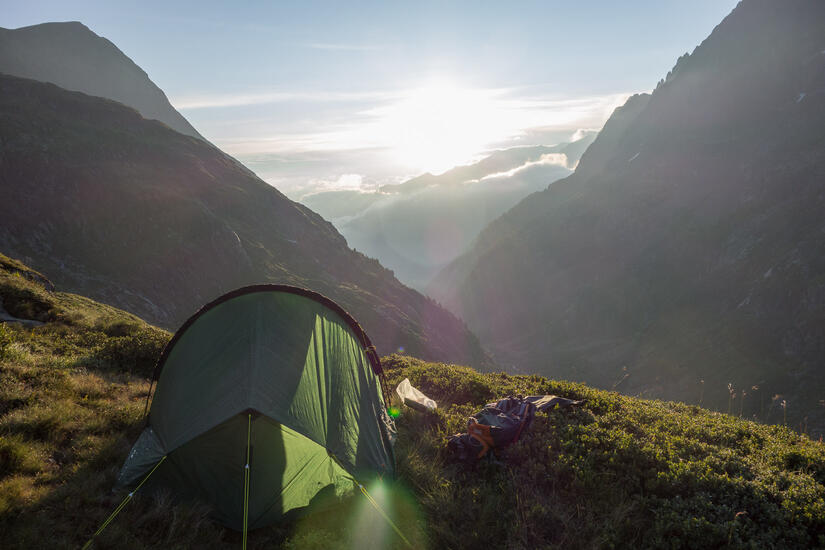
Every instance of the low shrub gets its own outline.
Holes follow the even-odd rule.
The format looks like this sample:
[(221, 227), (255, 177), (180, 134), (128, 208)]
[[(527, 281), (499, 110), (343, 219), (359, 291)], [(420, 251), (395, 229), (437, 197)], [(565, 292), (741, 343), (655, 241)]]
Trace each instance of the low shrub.
[(95, 354), (95, 358), (109, 367), (116, 370), (146, 377), (150, 376), (161, 353), (169, 339), (169, 335), (163, 331), (149, 327), (144, 327), (133, 331), (127, 335), (108, 338), (102, 345)]

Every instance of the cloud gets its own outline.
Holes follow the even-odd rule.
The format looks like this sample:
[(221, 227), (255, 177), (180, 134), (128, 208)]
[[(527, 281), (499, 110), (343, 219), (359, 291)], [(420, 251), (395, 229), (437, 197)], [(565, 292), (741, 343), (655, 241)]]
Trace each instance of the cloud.
[(337, 190), (361, 190), (363, 183), (363, 176), (358, 174), (342, 174), (332, 185), (332, 187)]
[(571, 142), (575, 142), (583, 139), (588, 136), (599, 132), (601, 130), (598, 128), (578, 128), (573, 134), (570, 139)]
[(295, 200), (301, 201), (310, 196), (317, 195), (322, 193), (340, 191), (348, 191), (360, 193), (376, 193), (379, 187), (378, 183), (360, 174), (351, 173), (341, 175), (336, 178), (314, 178), (304, 181), (300, 186), (292, 190), (292, 194)]
[(191, 110), (217, 108), (224, 108), (281, 103), (337, 103), (360, 102), (379, 102), (388, 101), (398, 97), (398, 93), (374, 91), (351, 92), (333, 91), (271, 91), (258, 93), (233, 93), (185, 96), (174, 98), (170, 100), (174, 107), (180, 110)]
[(381, 46), (375, 45), (362, 45), (356, 44), (334, 43), (309, 43), (304, 46), (313, 49), (335, 51), (372, 51), (381, 49)]
[(549, 153), (542, 155), (537, 161), (529, 161), (517, 167), (507, 171), (489, 174), (484, 176), (481, 181), (504, 178), (510, 178), (529, 169), (540, 166), (557, 166), (572, 170), (568, 163), (567, 155), (563, 153)]

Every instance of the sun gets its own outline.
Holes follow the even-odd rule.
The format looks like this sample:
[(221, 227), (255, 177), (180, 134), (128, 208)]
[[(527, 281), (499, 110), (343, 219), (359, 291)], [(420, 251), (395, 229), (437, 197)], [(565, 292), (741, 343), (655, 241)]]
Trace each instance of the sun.
[(487, 90), (463, 89), (447, 83), (436, 83), (410, 91), (398, 102), (387, 108), (385, 122), (391, 146), (398, 161), (403, 165), (434, 173), (440, 173), (452, 167), (472, 161), (492, 142), (502, 138), (500, 125), (495, 124), (496, 107), (494, 94)]

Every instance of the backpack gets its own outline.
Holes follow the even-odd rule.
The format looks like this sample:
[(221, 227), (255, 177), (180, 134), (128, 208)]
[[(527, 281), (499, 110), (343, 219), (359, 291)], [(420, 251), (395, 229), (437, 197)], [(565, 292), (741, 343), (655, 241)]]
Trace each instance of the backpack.
[(478, 413), (468, 418), (468, 428), (466, 434), (455, 434), (448, 439), (448, 451), (456, 460), (468, 462), (477, 460), (485, 456), (491, 449), (502, 448), (517, 441), (522, 432), (529, 427), (534, 417), (536, 406), (520, 397), (507, 397), (495, 403), (489, 403)]

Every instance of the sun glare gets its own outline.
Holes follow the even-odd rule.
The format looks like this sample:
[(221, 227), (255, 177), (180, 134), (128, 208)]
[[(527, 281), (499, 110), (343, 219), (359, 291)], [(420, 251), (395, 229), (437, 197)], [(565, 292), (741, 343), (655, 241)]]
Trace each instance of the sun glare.
[(502, 138), (502, 129), (495, 121), (496, 104), (493, 91), (485, 90), (468, 90), (441, 83), (413, 90), (398, 102), (386, 108), (383, 117), (397, 160), (403, 165), (417, 167), (422, 170), (438, 173), (457, 165), (469, 162), (492, 142)]

